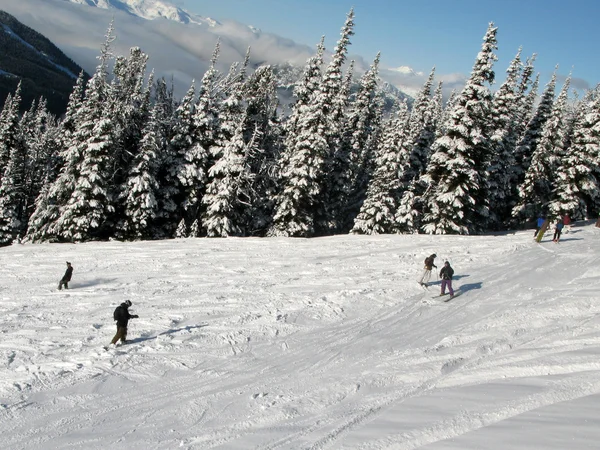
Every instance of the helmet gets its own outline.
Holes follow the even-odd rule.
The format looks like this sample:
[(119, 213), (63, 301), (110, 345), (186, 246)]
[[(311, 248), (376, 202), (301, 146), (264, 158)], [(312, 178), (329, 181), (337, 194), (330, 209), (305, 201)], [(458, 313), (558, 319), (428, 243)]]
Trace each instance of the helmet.
[(123, 304), (128, 307), (132, 306), (132, 302), (130, 300), (126, 300)]

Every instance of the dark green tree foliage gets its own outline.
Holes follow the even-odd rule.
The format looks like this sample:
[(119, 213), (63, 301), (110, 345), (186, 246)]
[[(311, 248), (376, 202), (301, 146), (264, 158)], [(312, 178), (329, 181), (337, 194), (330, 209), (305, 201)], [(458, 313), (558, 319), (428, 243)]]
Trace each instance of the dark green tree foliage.
[(497, 28), (491, 23), (487, 30), (481, 50), (478, 55), (470, 78), (455, 104), (445, 135), (436, 140), (425, 178), (429, 186), (424, 196), (425, 209), (422, 228), (428, 234), (469, 234), (481, 232), (486, 229), (489, 216), (488, 193), (485, 172), (490, 153), (489, 137), (491, 126), (489, 120), (492, 98), (489, 86), (494, 80), (493, 62), (497, 59), (493, 52), (496, 48), (496, 36)]
[[(3, 161), (7, 162), (0, 167), (1, 172), (0, 185), (0, 245), (5, 245), (11, 243), (14, 237), (19, 234), (26, 223), (25, 210), (27, 197), (25, 186), (26, 182), (27, 152), (24, 136), (20, 133), (20, 126), (18, 112), (20, 99), (20, 85), (13, 96), (9, 98), (0, 118), (0, 138), (4, 138), (0, 144), (0, 155)], [(21, 122), (26, 122), (30, 113), (26, 113)]]
[(596, 94), (595, 98), (591, 95), (586, 98), (576, 116), (571, 144), (565, 151), (559, 162), (554, 179), (553, 198), (549, 208), (552, 215), (556, 218), (568, 213), (574, 219), (583, 219), (589, 217), (593, 217), (600, 206), (600, 185), (598, 175), (598, 167), (600, 163), (600, 97)]
[(513, 215), (524, 220), (534, 220), (540, 213), (549, 214), (549, 204), (553, 199), (552, 194), (553, 180), (564, 150), (563, 146), (566, 132), (566, 108), (570, 79), (568, 77), (558, 97), (542, 130), (540, 139), (532, 158), (523, 183), (519, 188), (519, 200), (513, 211)]
[(307, 62), (303, 77), (297, 89), (299, 95), (297, 103), (293, 107), (285, 143), (286, 150), (283, 156), (279, 174), (280, 188), (275, 200), (275, 211), (271, 228), (269, 234), (275, 236), (308, 237), (315, 234), (315, 216), (322, 191), (321, 183), (328, 155), (328, 148), (324, 130), (325, 122), (318, 102), (320, 94), (319, 88), (321, 76), (320, 68), (323, 62), (323, 40), (320, 41), (316, 55)]
[(519, 90), (519, 79), (522, 71), (521, 48), (508, 67), (506, 79), (494, 95), (492, 107), (492, 127), (490, 164), (487, 173), (490, 197), (489, 201), (491, 214), (490, 221), (490, 226), (495, 229), (500, 229), (505, 222), (511, 217), (511, 209), (510, 198), (513, 186), (516, 181), (512, 176), (512, 171), (515, 164), (514, 153), (518, 137), (517, 125), (519, 121), (519, 110), (522, 100)]
[(554, 101), (556, 78), (556, 72), (545, 88), (534, 114), (527, 124), (525, 131), (518, 144), (515, 151), (517, 185), (521, 185), (524, 181), (526, 172), (527, 172), (531, 163), (531, 159), (538, 145), (543, 128), (550, 115)]
[(277, 82), (271, 66), (264, 66), (258, 68), (246, 81), (244, 87), (246, 106), (246, 117), (243, 137), (248, 152), (247, 159), (252, 177), (252, 183), (243, 194), (248, 204), (245, 221), (247, 235), (264, 235), (270, 227), (274, 209), (273, 199), (277, 189), (276, 178), (277, 162), (281, 154), (283, 130), (278, 112), (279, 103), (277, 95)]
[(366, 192), (366, 197), (356, 218), (351, 232), (355, 234), (378, 234), (391, 233), (396, 230), (396, 220), (395, 216), (398, 203), (398, 196), (400, 189), (400, 181), (398, 175), (400, 167), (400, 161), (408, 159), (405, 149), (401, 153), (399, 150), (404, 148), (403, 143), (408, 133), (408, 120), (409, 116), (407, 107), (405, 102), (400, 107), (396, 115), (385, 123), (382, 139), (376, 153), (374, 174)]

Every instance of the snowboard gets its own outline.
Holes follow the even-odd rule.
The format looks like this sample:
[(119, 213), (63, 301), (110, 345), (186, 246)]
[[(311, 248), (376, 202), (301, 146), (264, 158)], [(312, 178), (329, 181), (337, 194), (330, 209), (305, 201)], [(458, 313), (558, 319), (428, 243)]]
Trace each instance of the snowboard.
[(542, 225), (542, 226), (535, 239), (537, 241), (536, 242), (540, 243), (541, 242), (543, 237), (549, 226), (549, 220), (545, 220)]

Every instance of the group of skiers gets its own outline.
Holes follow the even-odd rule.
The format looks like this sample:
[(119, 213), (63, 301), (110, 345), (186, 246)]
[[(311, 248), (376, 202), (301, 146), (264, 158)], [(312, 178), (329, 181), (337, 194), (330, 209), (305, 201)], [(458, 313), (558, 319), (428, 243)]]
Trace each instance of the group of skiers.
[[(131, 300), (126, 300), (116, 308), (113, 315), (117, 325), (117, 331), (110, 344), (115, 346), (119, 339), (122, 343), (126, 343), (128, 321), (139, 316), (130, 314), (129, 309), (132, 305)], [(452, 284), (454, 271), (449, 262), (445, 261), (439, 273), (439, 277), (441, 280), (441, 291), (440, 296), (446, 295), (446, 289), (447, 289), (451, 299), (455, 294)], [(424, 259), (424, 270), (422, 275), (418, 282), (421, 286), (428, 287), (433, 268), (438, 268), (435, 264), (435, 258), (438, 256), (434, 253)], [(570, 216), (566, 215), (555, 222), (553, 241), (557, 243), (560, 239), (563, 228), (566, 228), (566, 233), (570, 230), (571, 221)], [(67, 289), (73, 273), (73, 267), (71, 262), (66, 261), (67, 269), (58, 286), (59, 291), (63, 288)], [(534, 239), (538, 237), (538, 233), (542, 232), (546, 219), (541, 215), (537, 220), (534, 235)], [(600, 217), (596, 225), (599, 226), (600, 222)]]
[[(561, 218), (556, 219), (554, 226), (553, 242), (558, 243), (560, 239), (563, 229), (565, 229), (567, 234), (571, 229), (571, 220), (569, 215), (567, 213)], [(544, 233), (548, 227), (549, 223), (545, 217), (542, 215), (536, 220), (536, 228), (534, 234), (534, 239), (541, 240), (541, 238), (539, 235), (540, 232)], [(545, 223), (547, 225), (544, 227)]]
[[(439, 273), (439, 277), (441, 280), (441, 291), (440, 296), (446, 295), (446, 290), (447, 288), (451, 299), (454, 297), (454, 291), (452, 286), (452, 282), (454, 271), (449, 262), (450, 261), (445, 261), (443, 266)], [(424, 271), (419, 281), (422, 286), (427, 287), (430, 279), (433, 268), (437, 268), (434, 262), (437, 255), (433, 254), (426, 258), (425, 257), (424, 266)]]

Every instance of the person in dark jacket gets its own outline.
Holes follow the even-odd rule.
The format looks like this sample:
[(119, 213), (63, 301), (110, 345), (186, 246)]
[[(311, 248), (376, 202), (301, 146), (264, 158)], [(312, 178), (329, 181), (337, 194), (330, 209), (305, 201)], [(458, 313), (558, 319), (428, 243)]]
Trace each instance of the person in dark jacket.
[(446, 287), (447, 287), (451, 298), (455, 295), (452, 286), (452, 278), (454, 274), (454, 271), (450, 265), (450, 264), (447, 260), (444, 265), (439, 274), (442, 281), (441, 286), (441, 295), (445, 295)]
[(432, 268), (436, 268), (437, 270), (437, 267), (434, 263), (434, 261), (437, 256), (436, 254), (432, 254), (424, 260), (424, 271), (422, 276), (419, 282), (422, 285), (427, 286), (427, 282), (429, 281), (431, 274)]
[(111, 344), (116, 344), (119, 339), (122, 343), (126, 343), (128, 321), (134, 318), (138, 318), (138, 315), (133, 315), (129, 313), (129, 308), (132, 304), (131, 300), (127, 300), (117, 307), (114, 312), (114, 319), (117, 323), (117, 332), (111, 342)]
[(73, 268), (70, 262), (66, 262), (67, 266), (66, 272), (60, 281), (58, 287), (59, 290), (62, 290), (63, 286), (67, 289), (68, 289), (68, 284), (71, 279), (73, 271)]

